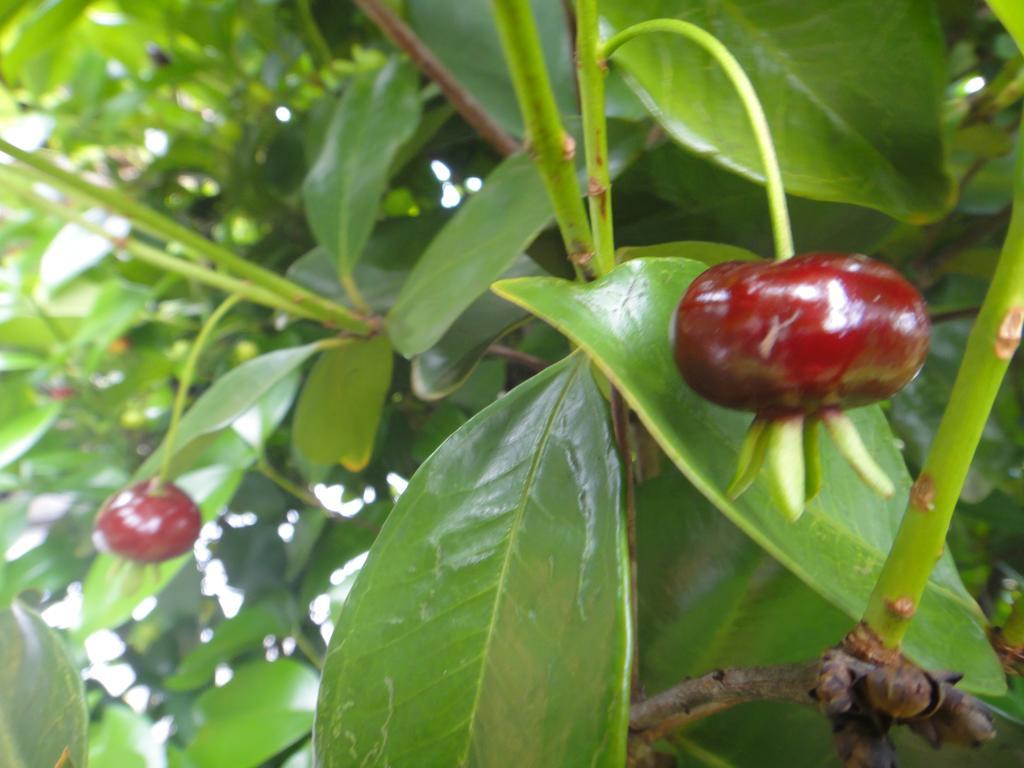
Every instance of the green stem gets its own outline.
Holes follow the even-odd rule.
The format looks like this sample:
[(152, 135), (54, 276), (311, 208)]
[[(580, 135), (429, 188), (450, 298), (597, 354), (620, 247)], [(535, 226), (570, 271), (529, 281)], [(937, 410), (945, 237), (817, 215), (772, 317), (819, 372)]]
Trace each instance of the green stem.
[(1005, 642), (1011, 646), (1017, 648), (1024, 647), (1024, 596), (1018, 595), (1013, 604), (1009, 615), (1001, 630), (1002, 637)]
[(331, 64), (333, 58), (330, 49), (320, 31), (311, 10), (311, 0), (297, 0), (297, 7), (299, 19), (303, 32), (306, 37), (311, 49), (311, 54), (320, 69)]
[[(79, 197), (93, 204), (100, 205), (131, 220), (134, 226), (147, 233), (166, 240), (180, 243), (187, 251), (200, 258), (206, 259), (288, 300), (309, 307), (303, 315), (353, 332), (365, 333), (371, 330), (370, 324), (347, 309), (269, 270), (254, 264), (159, 213), (114, 190), (96, 186), (50, 163), (34, 154), (26, 152), (0, 138), (0, 151), (13, 157), (33, 171), (32, 175), (71, 197)], [(12, 171), (23, 169), (8, 166)]]
[(776, 259), (782, 260), (793, 256), (793, 242), (782, 176), (765, 114), (751, 82), (739, 63), (726, 47), (714, 36), (694, 24), (676, 19), (657, 19), (639, 23), (624, 29), (605, 42), (600, 51), (601, 58), (607, 59), (623, 44), (643, 34), (652, 33), (667, 33), (679, 35), (701, 46), (722, 68), (734, 86), (743, 104), (753, 131), (764, 169), (766, 188), (775, 244)]
[(24, 198), (37, 209), (73, 223), (86, 230), (110, 240), (114, 245), (141, 261), (164, 271), (182, 276), (232, 294), (237, 294), (249, 302), (286, 312), (295, 316), (319, 320), (310, 311), (308, 307), (291, 302), (266, 289), (199, 265), (170, 255), (154, 247), (131, 238), (118, 238), (67, 206), (37, 194), (4, 172), (0, 165), (0, 174), (9, 184), (6, 189)]
[(215, 327), (231, 308), (243, 298), (238, 295), (231, 295), (224, 300), (211, 314), (202, 327), (191, 348), (178, 383), (169, 425), (163, 445), (163, 451), (158, 478), (160, 484), (168, 483), (171, 465), (174, 455), (174, 447), (181, 418), (192, 382), (199, 357)]
[(318, 509), (322, 507), (321, 502), (308, 489), (301, 487), (276, 470), (265, 458), (261, 458), (257, 464), (258, 471), (290, 495), (307, 505)]
[(1009, 231), (993, 279), (969, 339), (949, 401), (922, 470), (911, 492), (909, 505), (864, 614), (864, 621), (888, 647), (898, 647), (920, 600), (932, 568), (943, 551), (946, 534), (974, 454), (1012, 356), (1019, 343), (1021, 326), (1024, 316), (1024, 153), (1020, 154), (1015, 173), (1013, 211)]
[(605, 90), (606, 62), (599, 54), (597, 0), (577, 0), (576, 13), (577, 35), (577, 66), (581, 105), (585, 155), (588, 178), (587, 193), (591, 226), (595, 247), (594, 271), (600, 276), (613, 268), (615, 261), (610, 174), (608, 168), (607, 124), (605, 114)]
[(570, 259), (579, 267), (586, 264), (592, 258), (594, 250), (573, 160), (575, 152), (574, 142), (564, 129), (556, 105), (529, 0), (492, 0), (496, 21), (521, 112), (523, 116), (529, 145), (545, 184)]

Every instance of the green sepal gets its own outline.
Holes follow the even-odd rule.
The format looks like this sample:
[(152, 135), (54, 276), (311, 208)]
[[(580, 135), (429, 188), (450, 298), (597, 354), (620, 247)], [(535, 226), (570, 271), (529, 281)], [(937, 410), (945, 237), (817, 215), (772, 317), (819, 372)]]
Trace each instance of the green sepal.
[(875, 461), (870, 454), (851, 420), (841, 411), (836, 408), (821, 412), (821, 417), (830, 435), (838, 450), (867, 486), (884, 498), (889, 498), (895, 493), (895, 487), (890, 479)]
[(767, 429), (767, 467), (774, 497), (789, 521), (794, 523), (802, 514), (806, 503), (805, 488), (804, 443), (803, 431), (804, 419), (801, 414), (771, 421)]
[(731, 499), (736, 499), (749, 488), (756, 478), (763, 464), (768, 442), (768, 421), (760, 418), (755, 418), (746, 433), (738, 455), (736, 474), (726, 490), (727, 496)]
[(806, 418), (803, 430), (803, 446), (805, 473), (805, 491), (806, 503), (812, 501), (819, 493), (823, 484), (823, 472), (819, 444), (819, 432), (818, 428), (820, 421), (816, 416)]

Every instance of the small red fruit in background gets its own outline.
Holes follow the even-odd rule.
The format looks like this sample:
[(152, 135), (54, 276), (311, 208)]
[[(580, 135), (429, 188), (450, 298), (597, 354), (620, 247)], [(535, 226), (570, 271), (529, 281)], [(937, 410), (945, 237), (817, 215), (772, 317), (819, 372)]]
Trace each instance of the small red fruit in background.
[(190, 551), (198, 537), (202, 522), (198, 507), (186, 493), (171, 483), (161, 483), (156, 478), (138, 483), (120, 491), (105, 502), (95, 521), (93, 538), (97, 548), (139, 563), (156, 563), (176, 557)]
[(930, 327), (925, 302), (916, 289), (894, 269), (863, 256), (834, 253), (813, 253), (774, 262), (732, 261), (711, 267), (692, 282), (676, 309), (672, 327), (674, 359), (685, 381), (704, 398), (724, 407), (755, 412), (756, 417), (740, 455), (740, 469), (729, 493), (735, 497), (750, 485), (766, 456), (782, 490), (783, 506), (791, 517), (798, 517), (806, 501), (816, 493), (819, 482), (813, 465), (805, 476), (805, 455), (816, 459), (815, 432), (819, 420), (825, 423), (841, 452), (864, 480), (883, 495), (892, 495), (892, 485), (867, 452), (842, 409), (867, 405), (894, 395), (917, 375), (927, 355)]

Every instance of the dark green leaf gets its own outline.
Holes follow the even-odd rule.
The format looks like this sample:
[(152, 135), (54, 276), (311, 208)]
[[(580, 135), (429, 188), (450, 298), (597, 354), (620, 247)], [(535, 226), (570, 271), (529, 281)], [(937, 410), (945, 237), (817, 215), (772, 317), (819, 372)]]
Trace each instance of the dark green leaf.
[(696, 241), (678, 241), (649, 246), (638, 246), (621, 248), (618, 252), (620, 261), (626, 261), (638, 258), (682, 258), (697, 261), (707, 266), (711, 266), (728, 261), (741, 260), (758, 260), (757, 255), (743, 248), (716, 243)]
[(380, 201), (386, 188), (388, 170), (395, 153), (412, 134), (418, 123), (420, 109), (416, 72), (412, 66), (393, 59), (378, 70), (359, 73), (350, 80), (328, 127), (322, 148), (303, 185), (303, 195), (310, 224), (319, 242), (333, 257), (343, 281), (347, 280), (372, 231)]
[[(661, 17), (683, 18), (715, 34), (734, 54), (748, 74), (764, 106), (777, 148), (787, 190), (801, 196), (866, 205), (905, 219), (933, 218), (954, 203), (952, 182), (945, 171), (940, 121), (945, 75), (943, 42), (932, 5), (914, 0), (894, 0), (883, 5), (864, 0), (818, 0), (810, 14), (805, 0), (764, 3), (753, 0), (608, 0), (600, 10), (614, 32), (640, 21)], [(763, 170), (747, 119), (735, 91), (718, 66), (697, 45), (674, 35), (656, 34), (626, 44), (613, 58), (627, 69), (639, 94), (669, 134), (684, 146), (750, 178), (762, 179)]]
[[(491, 343), (529, 316), (524, 310), (487, 292), (472, 303), (452, 325), (438, 343), (412, 360), (411, 386), (417, 397), (430, 401), (445, 397), (463, 384), (473, 371)], [(542, 270), (524, 254), (502, 277), (509, 278), (544, 274)]]
[(471, 197), (433, 240), (412, 271), (388, 316), (388, 325), (395, 348), (406, 357), (424, 352), (439, 341), (458, 316), (479, 296), (485, 292), (489, 284), (510, 267), (553, 216), (541, 178), (528, 155), (519, 154), (506, 160), (487, 177), (482, 190)]
[(332, 464), (338, 462), (351, 471), (360, 471), (369, 463), (384, 403), (391, 381), (393, 354), (389, 340), (383, 335), (366, 340), (354, 339), (324, 352), (314, 366), (308, 377), (298, 401), (293, 428), (293, 438), (296, 448), (310, 461), (321, 464)]
[(207, 690), (196, 702), (196, 710), (202, 724), (187, 753), (198, 768), (254, 768), (309, 733), (312, 726), (317, 692), (317, 675), (309, 667), (289, 659), (283, 659), (272, 663), (257, 662), (236, 670), (233, 678), (223, 687)]
[(420, 467), (389, 517), (342, 612), (324, 668), (315, 733), (316, 755), (319, 766), (451, 766), (570, 765), (621, 766), (624, 758), (628, 688), (626, 583), (620, 503), (620, 468), (610, 434), (607, 411), (584, 359), (577, 356), (544, 371), (468, 422)]
[[(481, 0), (467, 3), (462, 0), (407, 0), (406, 5), (410, 25), (421, 39), (483, 107), (506, 131), (517, 136), (522, 134), (523, 128), (511, 79), (506, 67), (490, 4)], [(531, 0), (543, 52), (558, 104), (563, 115), (578, 112), (576, 100), (570, 40), (566, 14), (560, 5), (546, 0)]]
[[(688, 479), (732, 521), (809, 586), (853, 618), (860, 617), (907, 501), (909, 478), (891, 432), (877, 407), (859, 409), (851, 414), (869, 450), (890, 477), (896, 479), (898, 491), (889, 502), (881, 501), (857, 478), (828, 441), (822, 441), (825, 487), (798, 522), (790, 525), (772, 499), (763, 476), (736, 502), (724, 496), (750, 416), (716, 407), (683, 386), (674, 363), (668, 336), (671, 314), (689, 283), (705, 268), (703, 264), (677, 259), (640, 259), (623, 264), (602, 280), (585, 286), (551, 278), (525, 278), (496, 284), (495, 291), (531, 310), (581, 345), (616, 385), (652, 435)], [(962, 584), (948, 553), (934, 572), (907, 638), (906, 652), (925, 667), (955, 669), (966, 674), (965, 686), (979, 692), (1000, 693), (1006, 682), (986, 637), (984, 616)]]
[(72, 761), (77, 766), (85, 766), (87, 714), (81, 677), (66, 655), (60, 639), (38, 615), (16, 601), (10, 608), (0, 611), (0, 648), (4, 649), (0, 663), (0, 764), (7, 768), (49, 768), (55, 764), (65, 748), (69, 748)]

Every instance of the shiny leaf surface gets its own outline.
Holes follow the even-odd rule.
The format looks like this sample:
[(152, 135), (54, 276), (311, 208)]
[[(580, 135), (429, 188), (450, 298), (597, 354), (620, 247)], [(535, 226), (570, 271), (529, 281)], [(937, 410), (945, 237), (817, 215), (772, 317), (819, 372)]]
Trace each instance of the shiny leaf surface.
[(466, 202), (430, 244), (411, 272), (388, 316), (388, 326), (395, 348), (406, 357), (424, 352), (439, 341), (447, 329), (474, 300), (486, 291), (488, 285), (509, 268), (553, 216), (541, 178), (528, 155), (520, 154), (507, 159), (485, 179), (483, 188)]
[(60, 403), (52, 403), (27, 411), (0, 426), (0, 468), (14, 462), (24, 454), (43, 437), (55, 421), (61, 410)]
[[(828, 441), (822, 441), (825, 487), (798, 522), (790, 525), (773, 503), (764, 475), (739, 499), (731, 502), (724, 494), (737, 460), (740, 443), (750, 415), (714, 407), (682, 384), (673, 360), (668, 337), (669, 320), (685, 288), (705, 266), (688, 260), (640, 259), (621, 265), (603, 280), (584, 286), (551, 278), (527, 278), (496, 284), (495, 290), (563, 331), (586, 350), (621, 391), (657, 442), (690, 481), (735, 524), (813, 589), (853, 618), (859, 618), (907, 500), (909, 478), (888, 426), (876, 406), (850, 412), (872, 455), (897, 484), (897, 493), (887, 503), (877, 497), (848, 468)], [(965, 686), (980, 692), (1000, 693), (1006, 683), (986, 637), (984, 617), (962, 584), (948, 553), (936, 568), (907, 639), (906, 652), (925, 667), (955, 669), (966, 674)]]
[(367, 241), (373, 228), (381, 198), (386, 188), (389, 167), (394, 154), (415, 130), (419, 116), (419, 98), (415, 69), (394, 59), (378, 70), (359, 73), (350, 80), (328, 126), (323, 145), (303, 184), (303, 195), (310, 225), (319, 242), (334, 258), (339, 274), (346, 280)]
[(81, 677), (66, 655), (60, 639), (37, 614), (16, 601), (10, 607), (0, 612), (0, 648), (4, 649), (0, 663), (0, 764), (7, 768), (48, 768), (55, 764), (66, 746), (75, 766), (85, 766), (87, 713)]
[[(943, 43), (932, 5), (914, 0), (898, 0), (882, 5), (866, 0), (818, 0), (810, 13), (804, 0), (765, 3), (754, 0), (610, 0), (601, 4), (601, 12), (613, 32), (643, 20), (665, 17), (685, 19), (714, 34), (733, 52), (750, 78), (765, 109), (782, 168), (786, 191), (815, 199), (842, 201), (879, 209), (899, 218), (925, 218), (939, 215), (952, 204), (952, 184), (944, 169), (944, 155), (940, 137), (940, 111), (945, 80)], [(762, 179), (762, 167), (741, 103), (720, 68), (697, 46), (672, 34), (646, 35), (625, 45), (612, 59), (626, 68), (640, 97), (669, 134), (685, 147), (749, 178)]]
[(584, 358), (576, 355), (534, 377), (466, 423), (420, 467), (389, 517), (343, 609), (324, 667), (315, 733), (319, 766), (394, 766), (623, 765), (626, 732), (627, 676), (626, 578), (620, 510), (620, 469), (609, 431), (608, 413)]

